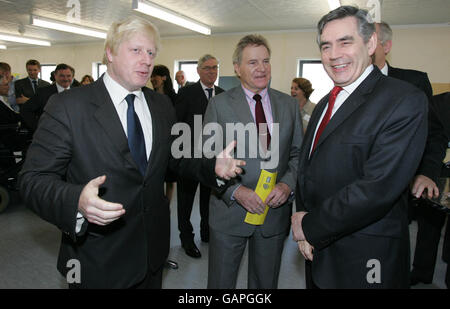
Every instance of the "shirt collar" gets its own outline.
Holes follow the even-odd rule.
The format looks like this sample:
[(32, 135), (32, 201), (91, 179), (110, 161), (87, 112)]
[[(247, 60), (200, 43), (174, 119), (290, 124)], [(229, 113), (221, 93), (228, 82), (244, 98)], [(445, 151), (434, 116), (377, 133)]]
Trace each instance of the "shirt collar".
[[(247, 98), (247, 100), (251, 100), (249, 101), (254, 102), (253, 96), (257, 93), (255, 93), (251, 91), (246, 88), (241, 84), (243, 90)], [(266, 98), (268, 94), (268, 91), (267, 86), (266, 88), (262, 90), (259, 94), (260, 95), (262, 99), (260, 100), (264, 101)]]
[(59, 93), (65, 90), (66, 89), (70, 89), (70, 85), (68, 88), (64, 88), (57, 83), (55, 83), (55, 84), (57, 88), (58, 93)]
[(211, 89), (212, 87), (213, 91), (215, 87), (214, 86), (214, 85), (211, 87), (208, 87), (201, 82), (201, 81), (200, 79), (200, 83), (204, 91), (206, 91), (206, 89)]
[(381, 70), (382, 74), (385, 74), (383, 75), (388, 76), (388, 66), (386, 62), (385, 63), (385, 64)]
[(343, 88), (349, 95), (360, 85), (373, 70), (374, 69), (372, 64), (368, 66), (360, 77), (351, 84), (344, 87)]
[[(130, 92), (113, 79), (108, 73), (106, 71), (103, 77), (103, 81), (108, 92), (114, 105), (116, 106), (123, 102), (125, 98)], [(143, 101), (143, 93), (141, 89), (132, 92), (131, 93), (135, 94), (137, 98)]]

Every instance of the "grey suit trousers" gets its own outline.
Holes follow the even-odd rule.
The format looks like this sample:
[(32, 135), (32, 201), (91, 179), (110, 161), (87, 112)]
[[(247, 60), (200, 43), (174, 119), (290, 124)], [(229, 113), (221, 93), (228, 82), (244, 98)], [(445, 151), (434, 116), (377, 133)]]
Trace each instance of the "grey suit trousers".
[(265, 237), (261, 234), (260, 227), (257, 226), (253, 234), (248, 237), (229, 235), (210, 228), (209, 260), (208, 269), (208, 289), (232, 289), (236, 288), (236, 282), (242, 258), (248, 241), (249, 245), (248, 260), (248, 289), (277, 289), (282, 254), (286, 233), (275, 235), (271, 237)]

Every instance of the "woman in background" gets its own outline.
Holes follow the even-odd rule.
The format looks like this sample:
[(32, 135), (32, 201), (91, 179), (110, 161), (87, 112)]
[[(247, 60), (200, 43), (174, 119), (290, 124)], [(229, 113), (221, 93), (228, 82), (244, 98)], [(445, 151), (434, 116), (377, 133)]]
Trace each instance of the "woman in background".
[(303, 128), (303, 132), (305, 132), (310, 119), (312, 113), (316, 105), (317, 104), (310, 102), (309, 98), (311, 94), (314, 90), (310, 81), (304, 78), (294, 78), (292, 82), (291, 89), (291, 96), (297, 99), (299, 103), (300, 111), (302, 120)]
[[(177, 94), (173, 88), (173, 85), (169, 70), (166, 66), (162, 65), (155, 65), (150, 79), (153, 87), (156, 92), (167, 95), (170, 99), (174, 107)], [(174, 184), (177, 180), (175, 174), (168, 171), (165, 178), (166, 184), (166, 196), (169, 200), (169, 204), (173, 194), (174, 188)]]
[[(153, 87), (156, 92), (167, 95), (170, 99), (174, 107), (177, 94), (173, 89), (173, 85), (169, 70), (166, 66), (162, 65), (155, 65), (150, 79)], [(168, 170), (165, 177), (166, 189), (165, 195), (169, 201), (169, 206), (173, 195), (174, 185), (177, 180), (177, 178), (175, 174)], [(168, 259), (166, 262), (166, 268), (177, 269), (178, 267), (177, 262)]]
[(169, 70), (166, 66), (162, 65), (155, 65), (151, 77), (151, 82), (153, 87), (156, 92), (164, 94), (168, 96), (171, 100), (173, 105), (175, 104), (175, 100), (177, 95), (173, 87), (172, 79), (171, 79)]
[(84, 75), (82, 79), (80, 84), (84, 86), (85, 85), (87, 85), (94, 82), (94, 80), (92, 76), (88, 75)]

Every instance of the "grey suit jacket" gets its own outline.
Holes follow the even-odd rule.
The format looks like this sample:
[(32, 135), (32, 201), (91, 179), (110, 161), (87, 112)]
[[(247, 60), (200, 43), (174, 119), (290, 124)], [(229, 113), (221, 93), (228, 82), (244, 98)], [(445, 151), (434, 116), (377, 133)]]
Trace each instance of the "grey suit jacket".
[[(251, 156), (250, 150), (258, 147), (255, 139), (249, 141), (249, 131), (245, 131), (245, 139), (239, 140), (237, 133), (243, 133), (242, 127), (226, 137), (226, 124), (254, 125), (255, 121), (252, 115), (242, 87), (238, 86), (212, 98), (205, 113), (204, 125), (213, 122), (218, 123), (224, 132), (223, 147), (234, 139), (239, 141), (235, 151), (236, 157), (247, 161), (242, 175), (229, 183), (227, 188), (222, 194), (211, 195), (209, 222), (212, 229), (235, 236), (249, 236), (255, 231), (255, 226), (245, 223), (246, 209), (232, 199), (232, 194), (240, 184), (254, 190), (258, 181), (262, 167), (265, 163), (274, 162), (274, 153), (268, 160), (259, 155)], [(274, 124), (279, 124), (279, 139), (272, 133), (272, 141), (269, 149), (272, 153), (279, 152), (278, 162), (273, 169), (268, 170), (278, 172), (277, 182), (282, 182), (286, 184), (294, 191), (296, 186), (298, 159), (299, 152), (302, 141), (302, 129), (299, 108), (295, 100), (289, 96), (274, 89), (269, 89), (270, 100)], [(290, 200), (277, 209), (269, 209), (265, 222), (262, 226), (261, 230), (264, 236), (271, 236), (287, 232), (290, 226), (291, 204)], [(205, 135), (203, 141), (207, 140), (209, 136)]]

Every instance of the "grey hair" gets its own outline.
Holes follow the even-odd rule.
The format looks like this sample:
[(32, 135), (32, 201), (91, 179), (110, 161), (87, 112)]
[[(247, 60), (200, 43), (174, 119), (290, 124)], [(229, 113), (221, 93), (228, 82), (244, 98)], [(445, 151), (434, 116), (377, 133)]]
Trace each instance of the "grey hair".
[(383, 44), (387, 41), (388, 41), (392, 40), (393, 34), (391, 27), (386, 22), (382, 21), (379, 23), (378, 23), (380, 31), (379, 32), (379, 37), (378, 37), (381, 43)]
[(211, 59), (213, 59), (217, 61), (219, 61), (215, 58), (217, 57), (215, 57), (209, 54), (206, 54), (204, 55), (200, 58), (199, 59), (197, 65), (198, 68), (201, 68), (205, 62)]
[(244, 37), (239, 41), (236, 47), (232, 57), (233, 64), (239, 64), (241, 63), (243, 50), (248, 46), (250, 45), (259, 46), (264, 46), (268, 50), (269, 56), (271, 55), (271, 51), (269, 45), (267, 41), (263, 36), (256, 34), (252, 34)]
[(352, 6), (341, 6), (325, 15), (321, 19), (318, 24), (318, 31), (317, 42), (320, 47), (320, 37), (326, 24), (334, 20), (341, 19), (348, 17), (355, 17), (357, 20), (358, 32), (363, 39), (364, 43), (367, 43), (372, 35), (376, 31), (375, 24), (367, 10), (362, 9)]

